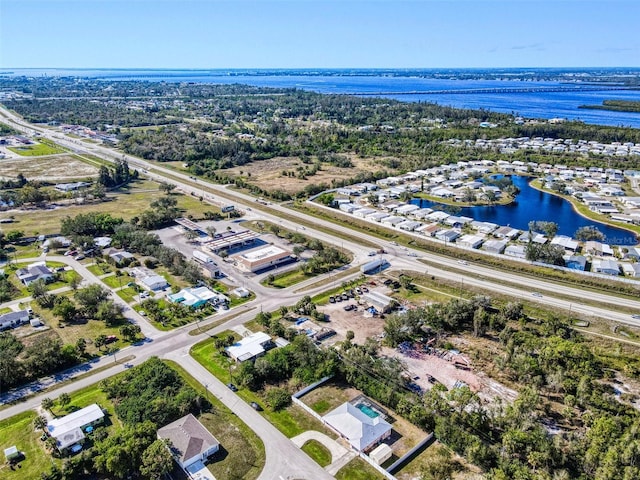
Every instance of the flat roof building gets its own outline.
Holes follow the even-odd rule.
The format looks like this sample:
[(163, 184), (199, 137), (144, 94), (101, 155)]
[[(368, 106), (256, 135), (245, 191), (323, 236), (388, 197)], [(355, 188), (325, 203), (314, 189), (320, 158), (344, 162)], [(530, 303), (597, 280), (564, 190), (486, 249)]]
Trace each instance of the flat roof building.
[(232, 345), (225, 348), (225, 350), (229, 356), (238, 362), (242, 362), (253, 359), (264, 354), (266, 346), (267, 348), (272, 341), (270, 336), (263, 332), (256, 332), (244, 338)]
[(48, 422), (47, 429), (50, 435), (56, 439), (56, 446), (60, 452), (76, 444), (81, 444), (85, 439), (84, 431), (89, 427), (100, 424), (104, 421), (104, 413), (100, 407), (95, 403), (63, 417), (54, 419)]
[(234, 258), (239, 269), (249, 272), (255, 272), (279, 265), (291, 259), (291, 252), (274, 245), (268, 245), (268, 246), (248, 251), (234, 256)]

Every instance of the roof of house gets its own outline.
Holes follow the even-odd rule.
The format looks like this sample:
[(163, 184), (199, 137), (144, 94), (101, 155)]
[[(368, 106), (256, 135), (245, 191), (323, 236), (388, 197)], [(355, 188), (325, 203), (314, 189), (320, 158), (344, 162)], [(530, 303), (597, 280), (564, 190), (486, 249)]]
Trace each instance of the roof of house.
[(13, 312), (9, 312), (0, 316), (0, 323), (14, 321), (29, 317), (29, 314), (27, 310), (19, 310), (21, 311)]
[(267, 334), (263, 332), (256, 332), (242, 339), (229, 347), (226, 347), (226, 351), (233, 357), (241, 361), (249, 359), (261, 354), (264, 352), (263, 344), (271, 340), (271, 337)]
[(364, 450), (381, 437), (387, 432), (391, 430), (391, 425), (379, 416), (372, 418), (350, 403), (346, 402), (324, 416), (323, 420), (348, 439), (349, 443), (358, 450)]
[(218, 441), (191, 413), (159, 429), (157, 432), (159, 438), (170, 440), (173, 446), (172, 450), (181, 463), (200, 455), (208, 451), (213, 447), (219, 445)]
[(54, 419), (48, 422), (47, 429), (50, 435), (56, 438), (58, 448), (62, 449), (84, 438), (82, 428), (104, 417), (104, 413), (100, 407), (96, 404), (92, 404), (63, 417)]

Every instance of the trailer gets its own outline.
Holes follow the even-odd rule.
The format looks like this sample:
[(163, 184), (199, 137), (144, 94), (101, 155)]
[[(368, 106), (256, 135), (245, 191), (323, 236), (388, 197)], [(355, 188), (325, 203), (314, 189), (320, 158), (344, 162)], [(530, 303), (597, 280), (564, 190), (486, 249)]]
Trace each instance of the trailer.
[(215, 264), (215, 263), (214, 259), (205, 253), (199, 250), (194, 250), (192, 255), (198, 262), (206, 264)]

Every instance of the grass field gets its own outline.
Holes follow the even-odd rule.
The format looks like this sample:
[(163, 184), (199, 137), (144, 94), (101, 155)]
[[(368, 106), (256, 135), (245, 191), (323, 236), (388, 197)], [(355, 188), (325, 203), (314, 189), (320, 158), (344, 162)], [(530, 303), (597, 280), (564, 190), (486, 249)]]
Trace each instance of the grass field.
[(7, 147), (7, 149), (12, 151), (17, 154), (23, 156), (40, 156), (64, 153), (65, 150), (53, 144), (45, 143), (38, 143), (34, 144), (16, 147)]
[(335, 476), (336, 480), (384, 480), (384, 477), (375, 470), (361, 458), (357, 457), (352, 460), (349, 463), (339, 470)]
[[(12, 471), (5, 463), (0, 464), (0, 477), (4, 480), (19, 480), (40, 478), (42, 473), (48, 471), (52, 462), (61, 465), (60, 460), (54, 458), (45, 450), (44, 443), (40, 439), (40, 432), (34, 429), (33, 422), (37, 415), (34, 411), (29, 410), (10, 418), (0, 421), (0, 451), (14, 445), (24, 454), (25, 458), (20, 464), (21, 468)], [(121, 428), (121, 422), (115, 417), (113, 405), (96, 384), (71, 394), (71, 403), (62, 409), (56, 404), (53, 408), (53, 413), (61, 416), (97, 402), (102, 408), (107, 410), (106, 426), (109, 432)]]
[(303, 445), (301, 449), (322, 467), (326, 467), (327, 465), (331, 464), (331, 454), (327, 448), (319, 442), (313, 439), (308, 441)]
[(220, 451), (213, 456), (207, 466), (217, 479), (253, 480), (258, 477), (264, 465), (265, 459), (264, 445), (253, 431), (214, 396), (206, 392), (204, 387), (179, 366), (172, 362), (165, 362), (181, 374), (188, 384), (212, 403), (213, 407), (212, 412), (201, 415), (199, 419), (203, 424), (216, 438), (220, 443)]
[[(158, 188), (158, 183), (141, 180), (124, 188), (108, 193), (106, 202), (59, 207), (51, 210), (41, 210), (11, 213), (15, 220), (10, 229), (23, 231), (26, 236), (40, 234), (51, 234), (60, 232), (60, 221), (67, 216), (75, 216), (81, 213), (98, 212), (109, 213), (117, 217), (121, 217), (127, 220), (139, 215), (145, 210), (150, 209), (150, 203), (164, 195)], [(178, 206), (182, 211), (184, 215), (191, 215), (195, 218), (202, 218), (205, 211), (217, 211), (216, 207), (200, 201), (194, 197), (178, 194), (173, 195), (178, 201)]]

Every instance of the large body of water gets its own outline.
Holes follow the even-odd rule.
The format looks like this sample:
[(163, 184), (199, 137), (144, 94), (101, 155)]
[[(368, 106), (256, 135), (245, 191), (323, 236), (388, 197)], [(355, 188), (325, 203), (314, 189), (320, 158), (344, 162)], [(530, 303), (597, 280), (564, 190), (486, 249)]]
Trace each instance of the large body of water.
[(149, 70), (95, 70), (29, 69), (13, 71), (14, 75), (56, 75), (77, 76), (118, 80), (145, 80), (175, 82), (193, 82), (227, 84), (238, 83), (264, 87), (295, 88), (323, 93), (342, 94), (374, 94), (378, 96), (412, 102), (430, 102), (461, 108), (486, 109), (498, 112), (513, 113), (528, 118), (558, 118), (577, 119), (593, 124), (617, 126), (621, 125), (640, 128), (640, 113), (579, 109), (579, 105), (600, 105), (604, 100), (615, 99), (640, 101), (640, 90), (560, 92), (515, 92), (452, 94), (448, 93), (430, 94), (396, 94), (400, 92), (457, 91), (484, 89), (516, 89), (542, 87), (549, 88), (568, 85), (556, 82), (497, 80), (471, 80), (437, 79), (406, 76), (368, 75), (301, 75), (294, 72), (276, 75), (252, 74), (242, 71)]
[[(595, 226), (606, 236), (605, 242), (614, 245), (636, 245), (638, 241), (632, 232), (593, 221), (578, 214), (573, 208), (572, 204), (560, 197), (535, 189), (529, 185), (531, 178), (520, 176), (511, 176), (513, 183), (519, 188), (520, 192), (513, 203), (506, 205), (467, 207), (462, 207), (460, 215), (471, 217), (476, 220), (494, 223), (504, 226), (509, 226), (527, 232), (529, 221), (550, 221), (558, 223), (558, 234), (572, 237), (579, 228), (586, 226)], [(419, 205), (424, 208), (442, 205), (423, 199), (413, 199), (412, 203)]]

